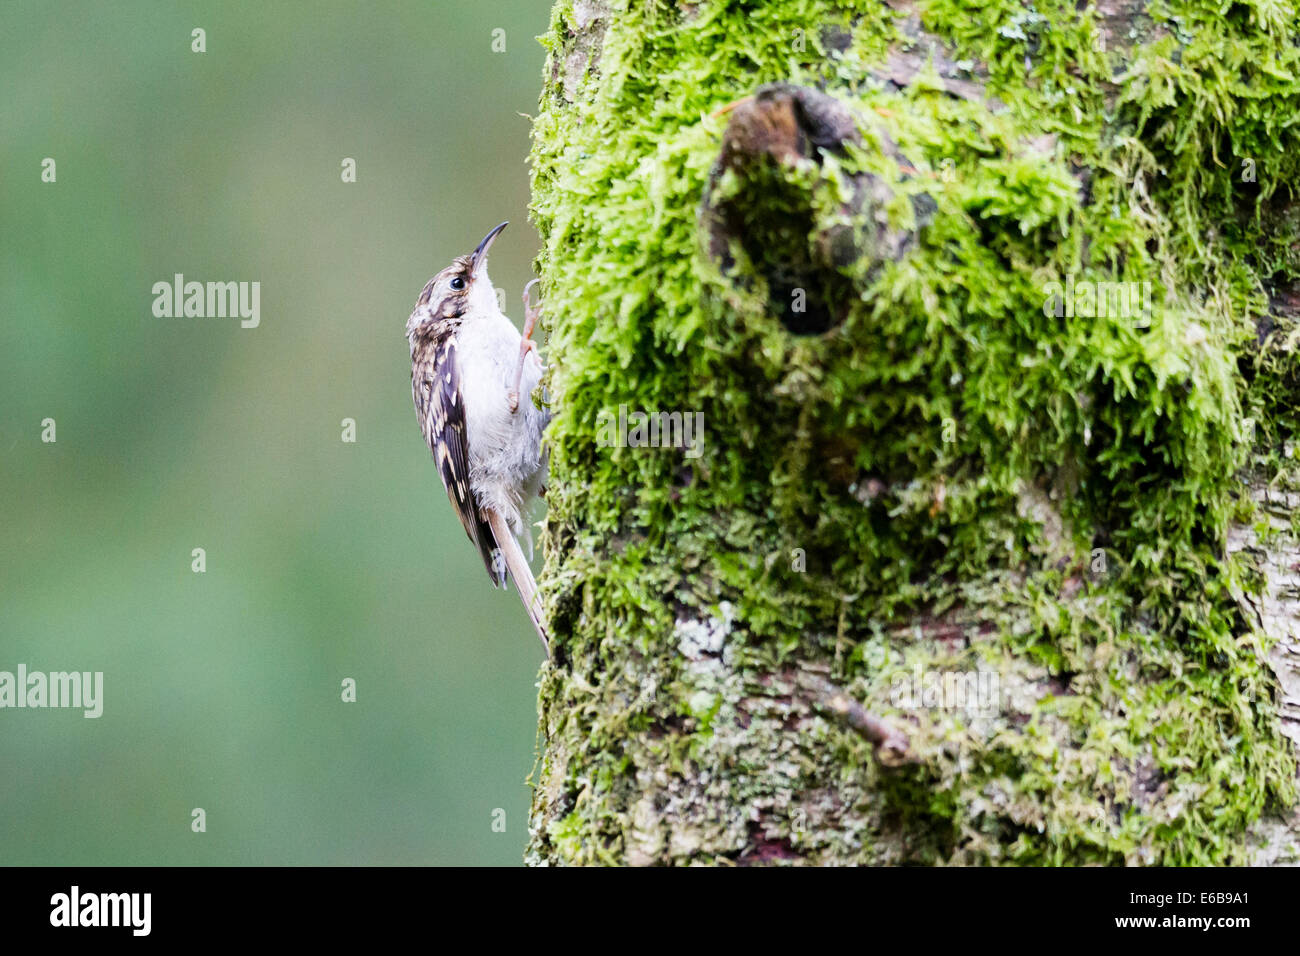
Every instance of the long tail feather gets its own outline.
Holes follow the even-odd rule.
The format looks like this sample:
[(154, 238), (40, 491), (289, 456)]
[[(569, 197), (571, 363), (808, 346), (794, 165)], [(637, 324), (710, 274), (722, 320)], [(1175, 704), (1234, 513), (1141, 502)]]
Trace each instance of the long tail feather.
[(497, 545), (506, 561), (507, 568), (518, 589), (520, 597), (549, 658), (549, 639), (541, 620), (540, 600), (537, 595), (535, 580), (516, 539), (502, 516), (494, 511), (483, 509)]

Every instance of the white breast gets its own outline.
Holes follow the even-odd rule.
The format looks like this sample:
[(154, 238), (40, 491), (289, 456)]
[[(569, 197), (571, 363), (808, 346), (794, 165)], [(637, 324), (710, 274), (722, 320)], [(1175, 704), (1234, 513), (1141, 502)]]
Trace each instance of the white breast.
[(527, 355), (520, 387), (518, 408), (512, 414), (508, 402), (522, 337), (507, 317), (495, 309), (466, 321), (457, 334), (457, 357), (468, 432), (470, 483), (481, 505), (495, 509), (505, 517), (516, 535), (522, 531), (520, 509), (535, 492), (543, 470), (541, 438), (548, 416), (533, 405), (531, 396), (543, 372), (535, 353)]

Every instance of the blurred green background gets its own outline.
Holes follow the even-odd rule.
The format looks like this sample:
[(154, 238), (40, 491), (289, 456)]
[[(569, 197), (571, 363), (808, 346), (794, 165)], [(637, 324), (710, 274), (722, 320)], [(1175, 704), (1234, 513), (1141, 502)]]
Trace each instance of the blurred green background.
[[(540, 90), (549, 2), (52, 4), (5, 2), (0, 17), (0, 669), (104, 671), (104, 716), (92, 721), (76, 710), (0, 710), (0, 864), (517, 864), (522, 857), (536, 729), (535, 680), (542, 653), (515, 594), (493, 590), (449, 505), (411, 407), (405, 321), (425, 281), (503, 218), (513, 222), (494, 247), (491, 273), (515, 322), (538, 239), (526, 220), (528, 123)], [(261, 327), (242, 330), (237, 318), (154, 318), (151, 286), (178, 273), (196, 281), (261, 281)], [(358, 702), (340, 701), (343, 678), (357, 679)], [(41, 443), (42, 419), (57, 420), (57, 443)], [(56, 159), (57, 183), (41, 183), (43, 158)], [(357, 160), (357, 183), (341, 182), (343, 158)], [(342, 442), (342, 418), (357, 420), (357, 443)], [(191, 572), (191, 551), (206, 549), (207, 573)], [(207, 833), (191, 832), (193, 808), (207, 811)], [(206, 53), (191, 52), (193, 28), (206, 30)], [(492, 829), (496, 809), (505, 810), (505, 833)]]

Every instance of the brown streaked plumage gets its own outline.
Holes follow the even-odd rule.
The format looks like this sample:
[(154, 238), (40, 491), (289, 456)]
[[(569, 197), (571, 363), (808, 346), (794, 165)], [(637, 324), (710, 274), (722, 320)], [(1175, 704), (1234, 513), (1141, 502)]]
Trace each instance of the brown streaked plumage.
[(480, 552), (488, 572), (497, 587), (505, 583), (505, 567), (493, 568), (493, 553), (496, 546), (490, 529), (475, 505), (469, 483), (469, 467), (467, 427), (455, 353), (456, 341), (453, 322), (448, 321), (436, 333), (423, 341), (412, 357), (412, 391), (416, 411), (426, 443), (432, 452), (451, 503), (468, 535)]

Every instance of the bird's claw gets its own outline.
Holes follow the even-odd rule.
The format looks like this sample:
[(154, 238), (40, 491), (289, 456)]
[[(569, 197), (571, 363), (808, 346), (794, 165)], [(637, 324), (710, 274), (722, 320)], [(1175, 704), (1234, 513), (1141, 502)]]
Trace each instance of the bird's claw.
[(522, 298), (527, 314), (533, 314), (540, 309), (540, 301), (537, 305), (533, 305), (530, 300), (530, 293), (533, 287), (541, 282), (539, 278), (534, 278), (527, 283), (523, 291)]

